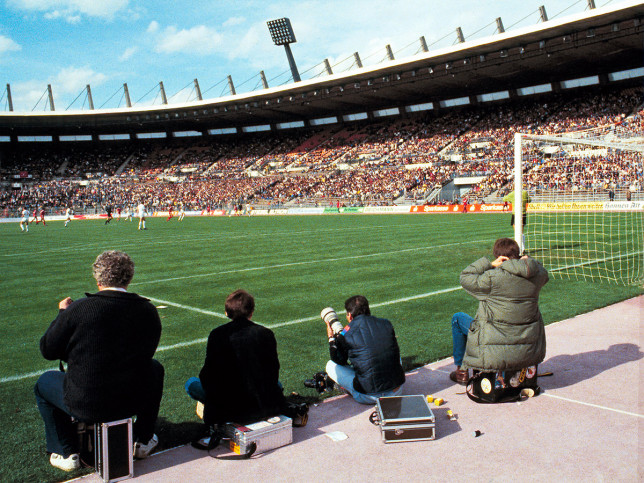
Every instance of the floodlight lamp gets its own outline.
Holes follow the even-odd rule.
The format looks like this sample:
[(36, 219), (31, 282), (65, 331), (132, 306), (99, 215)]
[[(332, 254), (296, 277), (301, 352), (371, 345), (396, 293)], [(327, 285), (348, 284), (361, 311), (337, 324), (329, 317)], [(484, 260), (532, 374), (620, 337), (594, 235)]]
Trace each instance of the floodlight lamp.
[(268, 28), (275, 45), (285, 45), (291, 43), (295, 43), (296, 39), (289, 18), (281, 18), (275, 20), (267, 21)]

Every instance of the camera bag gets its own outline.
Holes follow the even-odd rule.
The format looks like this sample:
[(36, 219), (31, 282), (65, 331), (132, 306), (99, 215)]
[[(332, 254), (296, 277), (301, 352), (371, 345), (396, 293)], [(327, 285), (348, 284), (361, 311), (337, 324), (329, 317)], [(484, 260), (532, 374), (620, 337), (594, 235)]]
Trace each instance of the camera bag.
[(466, 392), (469, 398), (478, 403), (496, 403), (513, 402), (528, 398), (539, 394), (541, 390), (537, 383), (538, 379), (537, 370), (538, 366), (531, 366), (517, 371), (478, 372), (468, 381)]

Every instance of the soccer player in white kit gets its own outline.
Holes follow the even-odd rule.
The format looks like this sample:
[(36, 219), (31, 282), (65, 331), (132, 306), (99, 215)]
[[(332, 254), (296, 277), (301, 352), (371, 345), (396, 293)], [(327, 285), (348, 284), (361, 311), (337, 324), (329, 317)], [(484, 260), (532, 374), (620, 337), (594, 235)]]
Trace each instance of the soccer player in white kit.
[(26, 232), (30, 231), (29, 230), (29, 219), (30, 213), (28, 209), (24, 208), (21, 213), (20, 227), (21, 231)]
[(71, 207), (68, 207), (66, 210), (65, 215), (66, 217), (64, 225), (66, 227), (71, 220), (71, 216), (72, 212)]
[(145, 230), (146, 228), (145, 223), (146, 209), (144, 204), (140, 203), (137, 208), (138, 210), (138, 214), (139, 220), (138, 229), (141, 230)]

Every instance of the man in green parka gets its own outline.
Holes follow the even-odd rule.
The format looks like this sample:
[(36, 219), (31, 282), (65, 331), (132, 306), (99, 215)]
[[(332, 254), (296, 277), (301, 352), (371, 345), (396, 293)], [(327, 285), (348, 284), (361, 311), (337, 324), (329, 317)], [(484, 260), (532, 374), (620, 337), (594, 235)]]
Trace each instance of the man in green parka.
[(495, 260), (490, 262), (485, 256), (470, 265), (460, 274), (460, 283), (465, 290), (479, 300), (479, 306), (474, 319), (462, 312), (456, 313), (452, 318), (453, 354), (457, 369), (450, 374), (450, 380), (466, 386), (470, 375), (468, 369), (483, 371), (504, 371), (519, 370), (542, 362), (545, 356), (546, 347), (545, 330), (538, 304), (539, 291), (548, 282), (548, 273), (539, 262), (528, 256), (520, 257), (520, 249), (517, 243), (509, 238), (501, 238), (495, 242), (493, 250)]

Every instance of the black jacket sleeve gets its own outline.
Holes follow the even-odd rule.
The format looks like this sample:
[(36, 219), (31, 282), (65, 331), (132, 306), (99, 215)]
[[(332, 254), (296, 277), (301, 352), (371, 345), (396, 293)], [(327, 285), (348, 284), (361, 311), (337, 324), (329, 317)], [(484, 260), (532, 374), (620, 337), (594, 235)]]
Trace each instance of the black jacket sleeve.
[(70, 307), (64, 310), (60, 310), (58, 316), (52, 322), (40, 341), (40, 351), (44, 358), (48, 360), (55, 360), (57, 359), (66, 360), (67, 349), (69, 341), (73, 333), (73, 328), (70, 323), (69, 313)]
[(340, 365), (347, 365), (349, 356), (349, 347), (344, 336), (340, 334), (330, 339), (329, 344), (330, 357), (332, 361)]

